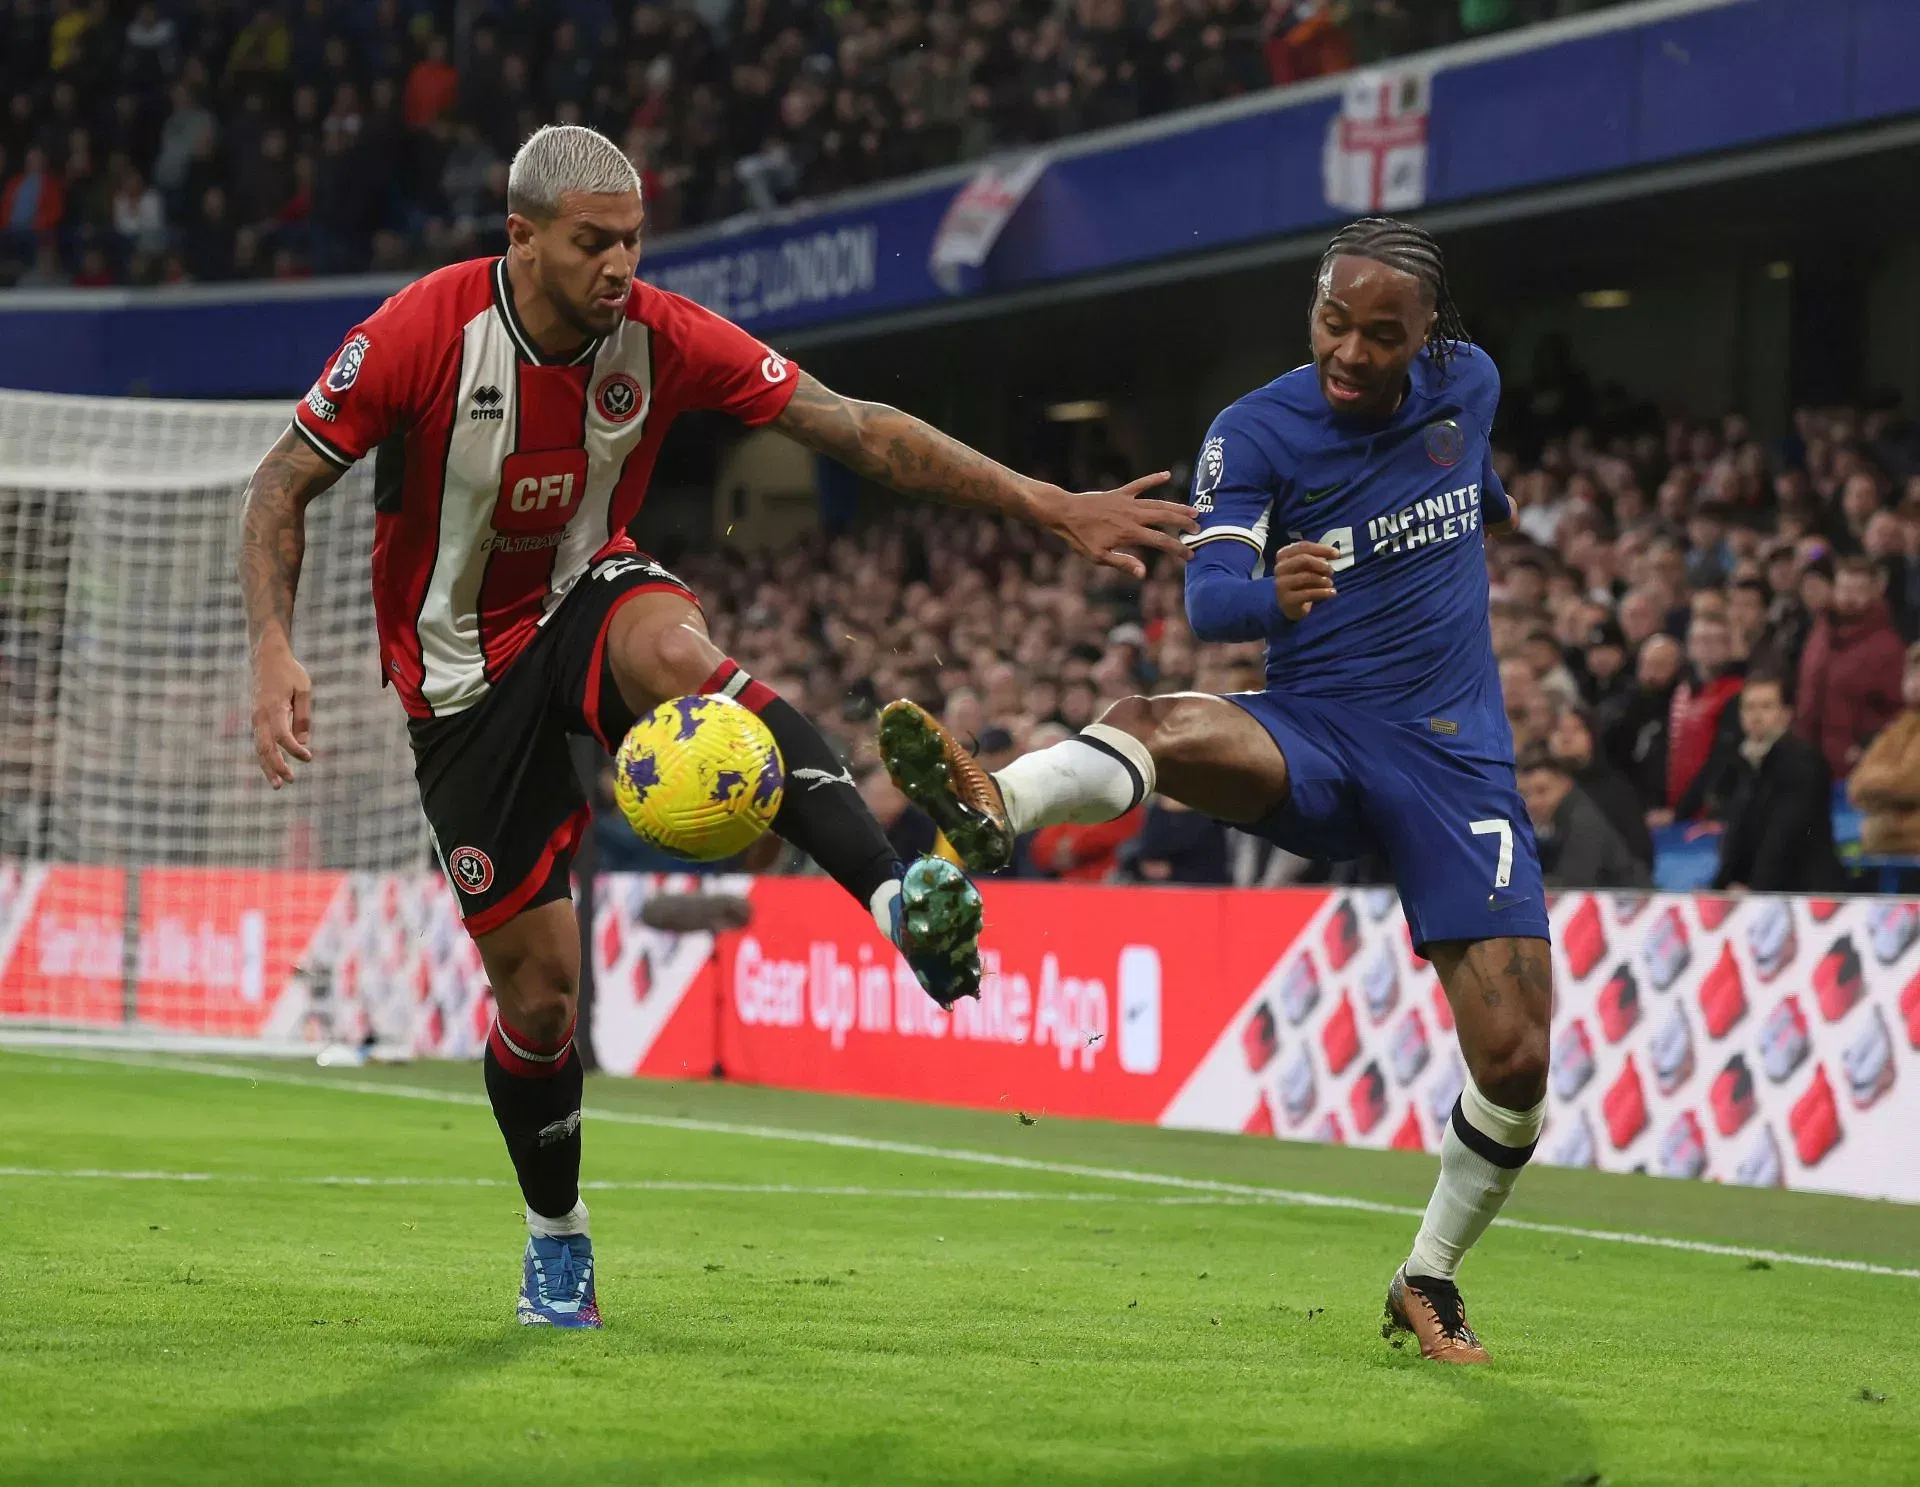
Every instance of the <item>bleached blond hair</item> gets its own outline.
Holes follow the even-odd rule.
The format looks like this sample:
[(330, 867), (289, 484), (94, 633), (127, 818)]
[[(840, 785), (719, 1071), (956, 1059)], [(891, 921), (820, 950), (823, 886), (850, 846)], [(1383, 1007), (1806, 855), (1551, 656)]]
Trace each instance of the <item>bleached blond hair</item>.
[(534, 131), (515, 154), (509, 172), (507, 203), (509, 212), (544, 222), (557, 215), (561, 196), (568, 191), (595, 194), (640, 193), (642, 180), (632, 163), (610, 138), (590, 128), (578, 125), (548, 125)]

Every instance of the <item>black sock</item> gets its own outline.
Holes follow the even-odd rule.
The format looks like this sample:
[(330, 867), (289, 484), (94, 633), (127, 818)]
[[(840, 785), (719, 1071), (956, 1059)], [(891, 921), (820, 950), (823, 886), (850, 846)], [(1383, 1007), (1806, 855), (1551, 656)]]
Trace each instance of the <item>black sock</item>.
[(571, 1033), (557, 1051), (536, 1048), (496, 1020), (483, 1057), (485, 1084), (495, 1118), (505, 1140), (529, 1213), (558, 1221), (572, 1211), (578, 1202), (581, 1155), (580, 1116), (584, 1082), (583, 1063), (572, 1047)]
[(773, 830), (809, 856), (867, 909), (880, 886), (897, 876), (900, 859), (831, 746), (812, 723), (777, 694), (727, 660), (701, 690), (725, 694), (757, 713), (768, 727), (780, 749), (787, 776), (783, 805), (773, 821)]

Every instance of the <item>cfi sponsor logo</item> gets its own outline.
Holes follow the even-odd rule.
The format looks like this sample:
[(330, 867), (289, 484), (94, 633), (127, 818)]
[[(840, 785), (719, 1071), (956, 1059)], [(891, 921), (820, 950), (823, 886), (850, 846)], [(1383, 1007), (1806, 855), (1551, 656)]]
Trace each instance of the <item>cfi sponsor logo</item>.
[(613, 373), (603, 380), (596, 391), (595, 400), (596, 406), (602, 417), (615, 424), (622, 424), (634, 417), (642, 405), (641, 391), (636, 381), (625, 373)]
[(761, 373), (769, 384), (778, 384), (785, 380), (789, 373), (790, 362), (778, 353), (770, 352), (761, 363)]
[(492, 884), (495, 873), (488, 855), (476, 847), (462, 846), (455, 849), (448, 859), (449, 873), (458, 888), (470, 895), (483, 894)]
[(1426, 450), (1430, 461), (1442, 467), (1450, 467), (1458, 462), (1464, 451), (1464, 436), (1457, 422), (1451, 419), (1444, 419), (1427, 426), (1424, 436)]
[(500, 421), (504, 420), (503, 396), (499, 388), (492, 385), (483, 385), (475, 389), (471, 395), (472, 406), (469, 417), (471, 421)]
[(325, 389), (336, 395), (344, 393), (353, 386), (360, 372), (370, 344), (364, 333), (356, 333), (349, 339), (336, 358), (325, 379)]

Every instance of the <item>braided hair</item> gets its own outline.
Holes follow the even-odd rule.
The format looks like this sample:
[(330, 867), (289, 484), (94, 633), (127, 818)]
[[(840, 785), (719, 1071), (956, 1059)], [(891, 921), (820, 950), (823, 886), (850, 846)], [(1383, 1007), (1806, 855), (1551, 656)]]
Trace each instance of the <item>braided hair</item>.
[(1316, 275), (1316, 284), (1324, 281), (1329, 266), (1336, 257), (1349, 256), (1369, 259), (1415, 278), (1421, 286), (1423, 302), (1438, 311), (1425, 343), (1432, 361), (1444, 375), (1457, 343), (1470, 340), (1449, 286), (1444, 258), (1436, 241), (1423, 229), (1392, 218), (1370, 217), (1354, 221), (1334, 235), (1323, 256)]

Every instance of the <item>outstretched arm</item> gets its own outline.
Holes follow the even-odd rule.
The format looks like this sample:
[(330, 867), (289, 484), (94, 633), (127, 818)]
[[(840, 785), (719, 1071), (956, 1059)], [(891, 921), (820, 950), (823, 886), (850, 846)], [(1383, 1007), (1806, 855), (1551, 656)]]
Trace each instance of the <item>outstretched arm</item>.
[(307, 506), (343, 473), (289, 428), (263, 458), (248, 485), (242, 513), (239, 572), (247, 621), (253, 688), (252, 723), (255, 749), (262, 771), (276, 790), (295, 777), (285, 755), (309, 763), (311, 682), (291, 650), (292, 613), (304, 550), (304, 513)]
[(1141, 578), (1145, 566), (1125, 548), (1154, 548), (1186, 561), (1190, 552), (1169, 531), (1193, 531), (1197, 527), (1189, 507), (1173, 502), (1139, 499), (1141, 493), (1169, 479), (1165, 471), (1108, 492), (1076, 493), (1020, 475), (920, 420), (889, 406), (842, 397), (803, 371), (790, 402), (773, 424), (799, 442), (836, 458), (860, 474), (907, 495), (924, 496), (1011, 515), (1058, 534), (1079, 554)]

